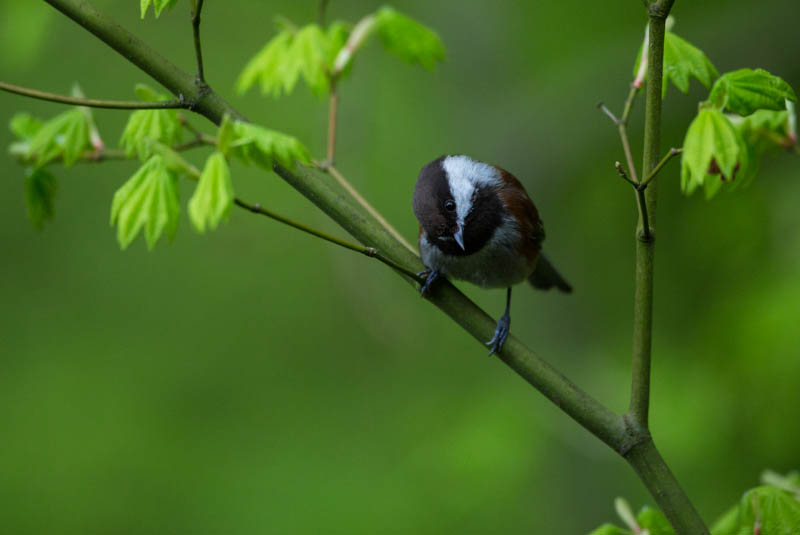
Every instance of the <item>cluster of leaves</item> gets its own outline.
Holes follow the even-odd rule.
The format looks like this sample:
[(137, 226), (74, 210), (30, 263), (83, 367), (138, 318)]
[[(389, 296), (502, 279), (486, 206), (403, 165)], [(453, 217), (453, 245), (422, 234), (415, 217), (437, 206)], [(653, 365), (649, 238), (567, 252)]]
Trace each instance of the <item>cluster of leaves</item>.
[[(111, 224), (117, 226), (117, 238), (121, 248), (126, 249), (142, 231), (148, 247), (152, 248), (164, 234), (171, 239), (177, 231), (180, 211), (180, 204), (177, 184), (179, 177), (184, 176), (199, 182), (188, 204), (189, 219), (198, 232), (215, 229), (227, 216), (235, 198), (228, 161), (232, 157), (246, 164), (253, 163), (270, 170), (274, 162), (289, 168), (296, 162), (310, 163), (309, 152), (296, 138), (258, 126), (226, 118), (218, 131), (216, 149), (207, 159), (201, 172), (189, 163), (175, 150), (181, 147), (174, 145), (182, 138), (183, 124), (177, 112), (171, 109), (136, 110), (131, 114), (120, 139), (126, 158), (138, 158), (143, 164), (114, 194), (111, 210)], [(12, 118), (10, 126), (18, 141), (11, 145), (11, 152), (26, 164), (25, 185), (28, 215), (35, 227), (39, 228), (54, 215), (54, 198), (59, 185), (54, 177), (45, 167), (59, 159), (67, 167), (82, 159), (91, 160), (102, 156), (102, 144), (92, 145), (92, 139), (96, 129), (91, 113), (87, 108), (74, 107), (44, 122), (22, 112)], [(145, 86), (137, 86), (136, 93), (142, 100), (151, 101), (169, 100), (167, 96)]]
[(417, 63), (428, 69), (432, 69), (438, 61), (443, 61), (445, 53), (444, 47), (436, 32), (387, 6), (365, 17), (354, 27), (342, 21), (335, 21), (325, 29), (316, 24), (311, 24), (298, 28), (284, 19), (278, 19), (278, 33), (246, 65), (237, 82), (237, 90), (242, 94), (258, 83), (262, 94), (278, 97), (292, 92), (301, 77), (315, 94), (322, 95), (329, 91), (334, 80), (349, 72), (352, 55), (372, 33), (377, 33), (386, 49), (408, 63)]
[(681, 182), (683, 190), (690, 193), (703, 186), (709, 199), (719, 191), (723, 183), (746, 184), (751, 181), (759, 168), (761, 157), (771, 149), (796, 145), (796, 133), (791, 130), (794, 107), (797, 97), (792, 89), (786, 82), (762, 69), (741, 69), (721, 75), (711, 89), (708, 100), (703, 102), (685, 137), (681, 169)]
[[(751, 535), (755, 533), (762, 533), (766, 535), (795, 535), (800, 532), (800, 473), (796, 472), (783, 476), (767, 471), (762, 477), (762, 481), (768, 484), (757, 487), (745, 492), (740, 501), (718, 519), (711, 528), (711, 535)], [(645, 506), (635, 517), (625, 499), (617, 498), (615, 502), (615, 508), (625, 528), (610, 523), (604, 524), (590, 533), (590, 535), (675, 535), (675, 531), (661, 512)]]
[(166, 8), (172, 9), (177, 2), (177, 0), (140, 0), (140, 10), (141, 18), (144, 19), (151, 4), (153, 5), (154, 12), (157, 19)]
[(46, 121), (35, 118), (26, 113), (18, 113), (10, 120), (10, 129), (17, 139), (10, 147), (10, 152), (18, 156), (26, 163), (25, 176), (25, 195), (28, 217), (36, 228), (41, 229), (47, 220), (52, 219), (54, 212), (54, 198), (59, 186), (55, 178), (44, 167), (59, 158), (67, 168), (72, 165), (87, 152), (92, 150), (90, 131), (94, 128), (90, 110), (83, 108), (72, 108)]
[[(228, 160), (233, 156), (247, 164), (252, 163), (271, 169), (274, 162), (291, 167), (296, 160), (307, 164), (310, 160), (307, 149), (296, 139), (281, 133), (239, 121), (233, 121), (226, 117), (217, 132), (216, 149), (206, 160), (203, 170), (199, 171), (187, 162), (169, 145), (179, 137), (181, 125), (178, 118), (157, 120), (141, 113), (154, 113), (150, 109), (133, 113), (123, 135), (123, 143), (130, 155), (136, 153), (143, 162), (142, 166), (116, 193), (112, 204), (111, 223), (117, 225), (117, 238), (124, 250), (144, 228), (147, 245), (151, 249), (164, 233), (171, 239), (176, 232), (180, 206), (176, 184), (178, 177), (183, 175), (198, 182), (194, 192), (188, 203), (188, 215), (197, 232), (203, 233), (208, 229), (214, 230), (228, 215), (235, 198)], [(156, 114), (168, 110), (155, 110)]]
[[(685, 193), (690, 194), (702, 187), (708, 199), (715, 195), (725, 183), (732, 185), (748, 184), (756, 174), (763, 155), (773, 149), (794, 147), (797, 143), (796, 121), (794, 104), (797, 98), (792, 88), (783, 80), (762, 69), (741, 69), (721, 75), (702, 51), (669, 30), (665, 36), (663, 90), (665, 96), (669, 82), (684, 93), (688, 93), (690, 78), (695, 78), (710, 90), (708, 99), (700, 104), (697, 115), (689, 127), (683, 145), (681, 172), (681, 187)], [(635, 73), (640, 70), (642, 55), (641, 49), (634, 68)]]

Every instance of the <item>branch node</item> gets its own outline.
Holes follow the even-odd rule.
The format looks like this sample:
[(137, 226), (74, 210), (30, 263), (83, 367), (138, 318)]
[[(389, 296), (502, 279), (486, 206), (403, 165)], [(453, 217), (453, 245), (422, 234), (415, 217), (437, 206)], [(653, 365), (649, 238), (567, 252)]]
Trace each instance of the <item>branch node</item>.
[(637, 240), (643, 243), (648, 244), (652, 244), (655, 239), (652, 229), (646, 228), (642, 228), (637, 231)]

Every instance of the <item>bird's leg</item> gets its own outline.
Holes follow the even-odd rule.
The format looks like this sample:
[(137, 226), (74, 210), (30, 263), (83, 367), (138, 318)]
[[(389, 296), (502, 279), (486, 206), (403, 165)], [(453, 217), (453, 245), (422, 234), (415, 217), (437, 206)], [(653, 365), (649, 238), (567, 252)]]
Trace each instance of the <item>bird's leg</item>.
[(510, 314), (511, 292), (511, 286), (507, 290), (507, 301), (505, 311), (498, 321), (496, 329), (493, 337), (486, 345), (490, 346), (491, 349), (489, 355), (490, 356), (500, 351), (508, 336), (510, 327)]
[(420, 293), (423, 298), (428, 292), (431, 285), (439, 276), (439, 272), (435, 270), (431, 269), (427, 269), (417, 273), (417, 277), (427, 277), (421, 288)]

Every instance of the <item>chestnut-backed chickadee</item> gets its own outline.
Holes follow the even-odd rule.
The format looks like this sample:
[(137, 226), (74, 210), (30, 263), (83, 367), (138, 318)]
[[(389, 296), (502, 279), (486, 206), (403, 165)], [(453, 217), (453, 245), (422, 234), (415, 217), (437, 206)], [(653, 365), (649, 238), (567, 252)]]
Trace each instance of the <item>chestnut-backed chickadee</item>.
[(413, 210), (420, 224), (419, 245), (422, 260), (427, 269), (418, 275), (427, 277), (420, 292), (424, 296), (434, 281), (441, 275), (471, 282), (485, 288), (507, 287), (506, 311), (499, 320), (493, 338), (486, 344), (491, 347), (490, 356), (501, 349), (508, 335), (510, 323), (511, 286), (527, 279), (536, 288), (545, 290), (554, 287), (568, 294), (572, 289), (540, 251), (545, 234), (537, 211), (522, 185), (513, 175), (501, 168), (475, 160), (463, 155), (451, 155), (438, 158), (423, 167), (416, 183), (413, 199)]

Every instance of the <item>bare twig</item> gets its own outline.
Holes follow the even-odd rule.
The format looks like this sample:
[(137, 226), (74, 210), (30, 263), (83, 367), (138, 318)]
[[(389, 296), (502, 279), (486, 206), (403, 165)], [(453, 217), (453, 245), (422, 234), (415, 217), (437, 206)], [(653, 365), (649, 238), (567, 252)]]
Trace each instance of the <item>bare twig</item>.
[(36, 99), (72, 105), (98, 108), (115, 109), (169, 109), (182, 108), (187, 109), (191, 107), (190, 103), (184, 100), (156, 101), (124, 101), (89, 99), (87, 98), (69, 96), (46, 92), (2, 82), (0, 82), (0, 90)]
[(671, 158), (683, 152), (683, 148), (676, 148), (672, 147), (669, 151), (649, 174), (644, 178), (640, 184), (641, 187), (646, 188), (652, 179), (653, 180), (660, 171), (668, 162)]
[(201, 12), (203, 7), (204, 0), (192, 0), (192, 23), (194, 44), (197, 66), (197, 79), (201, 84), (205, 84), (204, 72), (200, 35)]
[(258, 203), (250, 204), (237, 198), (233, 202), (238, 206), (253, 213), (265, 216), (280, 222), (314, 236), (348, 249), (376, 259), (388, 266), (410, 277), (415, 280), (419, 279), (416, 273), (397, 264), (382, 254), (375, 248), (355, 244), (318, 230), (271, 211), (262, 207)]

